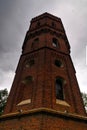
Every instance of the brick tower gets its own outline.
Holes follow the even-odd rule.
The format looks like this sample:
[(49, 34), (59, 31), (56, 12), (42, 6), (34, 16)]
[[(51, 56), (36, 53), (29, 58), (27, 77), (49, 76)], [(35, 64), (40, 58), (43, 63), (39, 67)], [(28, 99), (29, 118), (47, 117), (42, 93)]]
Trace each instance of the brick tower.
[(86, 130), (87, 128), (87, 119), (80, 92), (75, 73), (75, 71), (70, 55), (70, 47), (61, 19), (47, 13), (45, 13), (41, 15), (32, 19), (31, 22), (30, 27), (26, 34), (26, 35), (22, 49), (22, 54), (20, 58), (13, 84), (8, 98), (7, 104), (5, 108), (3, 116), (1, 118), (1, 126), (0, 126), (2, 130), (38, 130), (82, 130), (82, 129)]

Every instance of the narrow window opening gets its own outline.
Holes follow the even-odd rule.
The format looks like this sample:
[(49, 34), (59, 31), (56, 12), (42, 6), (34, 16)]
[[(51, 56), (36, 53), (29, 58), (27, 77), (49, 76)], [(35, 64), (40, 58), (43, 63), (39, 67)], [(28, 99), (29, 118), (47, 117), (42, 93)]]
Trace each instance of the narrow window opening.
[(56, 27), (56, 25), (53, 21), (52, 23), (52, 27)]
[(54, 47), (58, 47), (58, 40), (55, 38), (52, 39), (52, 44)]
[(64, 100), (63, 89), (63, 83), (62, 79), (58, 78), (56, 80), (56, 99), (63, 100)]

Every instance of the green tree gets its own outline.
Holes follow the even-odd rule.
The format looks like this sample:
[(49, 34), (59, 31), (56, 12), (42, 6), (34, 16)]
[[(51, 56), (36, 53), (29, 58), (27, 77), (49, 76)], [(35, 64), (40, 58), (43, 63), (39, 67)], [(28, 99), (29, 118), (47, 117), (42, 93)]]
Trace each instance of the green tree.
[(3, 89), (5, 90), (0, 90), (0, 116), (2, 114), (7, 101), (8, 93), (7, 89)]
[(85, 109), (86, 109), (86, 113), (87, 111), (87, 94), (86, 93), (82, 93), (82, 97)]

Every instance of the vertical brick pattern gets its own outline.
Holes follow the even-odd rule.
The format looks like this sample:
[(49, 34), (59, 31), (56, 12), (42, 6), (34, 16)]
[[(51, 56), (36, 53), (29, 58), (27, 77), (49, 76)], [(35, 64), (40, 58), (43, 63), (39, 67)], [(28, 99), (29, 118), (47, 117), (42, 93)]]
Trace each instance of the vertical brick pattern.
[[(44, 14), (33, 19), (32, 19), (29, 31), (27, 32), (23, 46), (23, 51), (17, 68), (16, 73), (12, 87), (8, 100), (4, 113), (4, 114), (18, 111), (19, 107), (17, 107), (17, 103), (18, 104), (24, 100), (30, 99), (31, 103), (30, 104), (22, 105), (21, 104), (20, 109), (26, 110), (29, 109), (43, 107), (52, 108), (58, 110), (64, 111), (67, 110), (72, 113), (76, 113), (80, 114), (85, 115), (85, 112), (82, 101), (78, 85), (76, 80), (74, 67), (69, 54), (70, 50), (69, 45), (62, 23), (60, 19), (47, 13)], [(71, 106), (67, 108), (67, 106), (56, 104), (55, 87), (55, 78), (59, 76), (63, 78), (64, 79), (66, 83), (63, 89), (64, 93), (64, 100)], [(27, 85), (23, 84), (23, 80), (28, 76), (32, 76), (33, 78), (33, 82)], [(56, 67), (55, 64), (55, 60), (58, 59), (62, 61), (63, 65), (63, 67)], [(52, 44), (52, 39), (55, 38), (58, 40), (59, 47), (54, 47)], [(30, 67), (26, 67), (26, 63), (30, 60), (34, 59), (34, 63), (35, 64)], [(36, 47), (32, 49), (32, 44), (35, 44)], [(34, 43), (35, 39), (38, 39), (38, 41)], [(40, 24), (40, 26), (38, 26), (38, 25), (38, 20)]]
[[(20, 58), (13, 83), (4, 112), (4, 114), (13, 113), (17, 112), (22, 110), (23, 112), (29, 110), (43, 108), (49, 108), (57, 111), (66, 112), (83, 116), (86, 116), (85, 110), (83, 104), (80, 93), (79, 88), (75, 74), (75, 70), (70, 56), (70, 46), (63, 26), (60, 18), (58, 18), (50, 14), (46, 13), (43, 14), (31, 20), (31, 23), (30, 28), (27, 32), (22, 49), (22, 54)], [(36, 115), (32, 113), (32, 115), (28, 117), (28, 116), (20, 118), (8, 119), (4, 120), (2, 119), (0, 125), (1, 130), (30, 130), (28, 129), (35, 130), (68, 130), (82, 130), (82, 129), (86, 130), (87, 126), (84, 121), (80, 123), (78, 121), (72, 121), (70, 118), (69, 120), (47, 114), (43, 115), (40, 114)], [(56, 94), (55, 81), (56, 77), (60, 77), (65, 80), (64, 81), (63, 92), (64, 96), (64, 100), (62, 101), (56, 100)], [(32, 77), (32, 82), (28, 83), (30, 84), (24, 84), (24, 79), (28, 76)], [(52, 43), (52, 38), (56, 38), (58, 42), (58, 47), (54, 47)], [(64, 66), (60, 67), (59, 67), (55, 65), (55, 60), (60, 60)], [(26, 63), (31, 60), (34, 60), (34, 64), (31, 66), (27, 66), (26, 68)], [(29, 103), (21, 104), (28, 100), (32, 101)], [(34, 43), (35, 39), (38, 39), (37, 42)], [(35, 44), (33, 49), (32, 46), (33, 44)], [(22, 105), (17, 105), (20, 104)]]

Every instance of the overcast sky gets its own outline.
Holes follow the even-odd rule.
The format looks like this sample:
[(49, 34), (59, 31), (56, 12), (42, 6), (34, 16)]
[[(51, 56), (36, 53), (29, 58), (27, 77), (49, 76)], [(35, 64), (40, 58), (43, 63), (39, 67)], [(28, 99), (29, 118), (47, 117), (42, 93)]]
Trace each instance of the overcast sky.
[(30, 24), (30, 20), (34, 17), (46, 12), (50, 13), (56, 16), (61, 18), (66, 31), (67, 36), (71, 47), (71, 54), (72, 58), (76, 71), (76, 73), (79, 85), (81, 91), (87, 93), (87, 66), (86, 62), (87, 58), (86, 56), (87, 36), (87, 0), (0, 0), (0, 89), (2, 89), (6, 88), (10, 90), (13, 80), (15, 73), (16, 68), (21, 54), (21, 49), (25, 36), (26, 32), (28, 29)]

